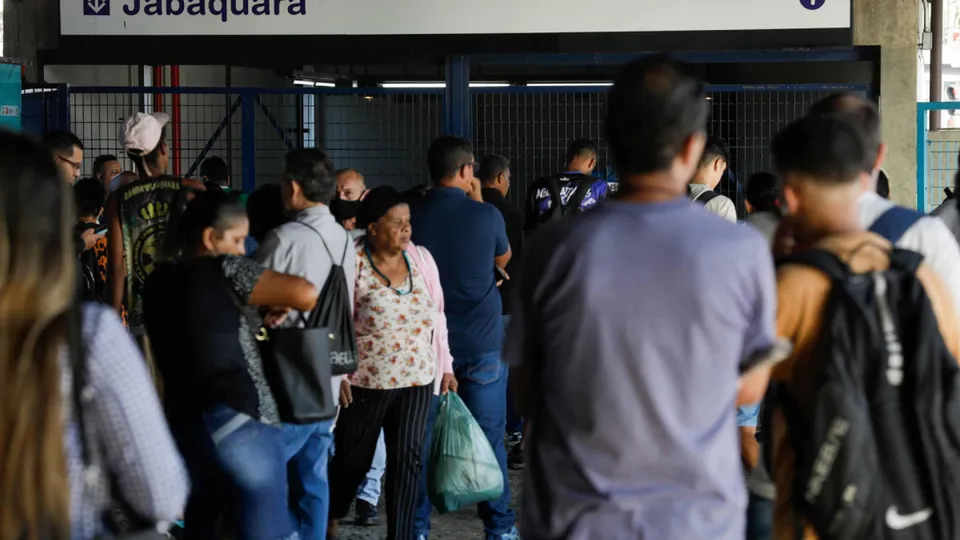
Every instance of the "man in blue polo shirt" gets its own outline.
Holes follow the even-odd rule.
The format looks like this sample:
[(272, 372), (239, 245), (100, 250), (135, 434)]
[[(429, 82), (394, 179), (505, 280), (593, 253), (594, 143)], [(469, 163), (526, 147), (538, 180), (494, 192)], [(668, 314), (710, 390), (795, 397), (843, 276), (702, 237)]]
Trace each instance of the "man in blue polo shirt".
[[(504, 476), (504, 492), (499, 499), (478, 505), (487, 540), (511, 540), (517, 538), (514, 511), (509, 508), (510, 496), (504, 442), (506, 415), (506, 386), (507, 368), (500, 358), (504, 333), (502, 318), (502, 301), (497, 289), (495, 267), (504, 268), (511, 256), (504, 219), (496, 207), (480, 202), (480, 187), (474, 176), (475, 157), (470, 141), (457, 137), (441, 137), (433, 142), (428, 152), (428, 163), (432, 186), (423, 199), (413, 205), (411, 216), (414, 243), (428, 248), (437, 263), (443, 290), (451, 351), (454, 358), (454, 369), (460, 384), (458, 392), (487, 436), (496, 454)], [(424, 466), (417, 522), (418, 538), (426, 538), (429, 533), (430, 504), (426, 497), (426, 470)], [(434, 405), (426, 437), (430, 440), (436, 407)], [(428, 462), (429, 442), (423, 460)]]

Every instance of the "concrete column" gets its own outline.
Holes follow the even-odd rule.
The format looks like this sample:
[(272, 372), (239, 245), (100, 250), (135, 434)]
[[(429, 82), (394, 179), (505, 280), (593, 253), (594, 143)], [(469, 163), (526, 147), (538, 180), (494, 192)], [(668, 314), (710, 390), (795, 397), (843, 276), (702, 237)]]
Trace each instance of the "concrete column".
[(4, 56), (26, 60), (25, 74), (28, 82), (40, 82), (43, 77), (37, 66), (37, 51), (45, 49), (55, 48), (59, 37), (59, 4), (57, 0), (0, 0), (4, 2), (3, 18), (4, 34)]
[(889, 176), (891, 184), (891, 197), (898, 203), (913, 207), (916, 203), (916, 131), (918, 11), (917, 0), (854, 0), (854, 44), (860, 46), (880, 46), (880, 107), (884, 139), (890, 149), (884, 168)]

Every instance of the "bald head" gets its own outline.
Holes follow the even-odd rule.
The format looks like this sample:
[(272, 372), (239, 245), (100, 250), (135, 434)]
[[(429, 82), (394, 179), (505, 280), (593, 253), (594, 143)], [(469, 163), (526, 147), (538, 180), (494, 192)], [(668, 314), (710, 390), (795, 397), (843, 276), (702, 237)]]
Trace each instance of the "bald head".
[(343, 200), (350, 201), (354, 201), (361, 200), (367, 189), (364, 181), (364, 177), (357, 171), (353, 169), (342, 169), (336, 173), (337, 183), (336, 189), (338, 197)]

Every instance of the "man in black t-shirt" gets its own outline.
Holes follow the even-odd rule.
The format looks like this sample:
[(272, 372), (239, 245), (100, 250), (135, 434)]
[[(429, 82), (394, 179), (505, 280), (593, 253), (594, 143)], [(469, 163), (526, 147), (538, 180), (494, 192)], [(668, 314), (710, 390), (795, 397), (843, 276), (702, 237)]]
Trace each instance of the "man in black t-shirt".
[(592, 207), (608, 197), (609, 187), (605, 181), (591, 176), (598, 163), (599, 149), (595, 142), (585, 139), (578, 139), (571, 144), (566, 155), (564, 172), (537, 180), (529, 187), (525, 212), (525, 230), (529, 232), (548, 222), (579, 213)]

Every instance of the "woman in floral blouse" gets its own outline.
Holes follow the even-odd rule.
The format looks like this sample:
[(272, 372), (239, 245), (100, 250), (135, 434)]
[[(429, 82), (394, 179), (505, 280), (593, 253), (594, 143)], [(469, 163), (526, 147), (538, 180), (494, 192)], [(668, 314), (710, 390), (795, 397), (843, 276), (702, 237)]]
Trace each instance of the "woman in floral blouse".
[(397, 191), (389, 187), (381, 187), (368, 192), (357, 217), (357, 227), (366, 230), (366, 235), (357, 241), (357, 261), (354, 317), (359, 355), (358, 369), (352, 376), (352, 404), (341, 412), (335, 436), (336, 452), (329, 469), (331, 486), (331, 534), (336, 532), (336, 522), (346, 516), (359, 486), (371, 465), (381, 428), (384, 432), (387, 451), (387, 492), (388, 539), (405, 540), (412, 539), (426, 424), (433, 395), (456, 390), (443, 307), (443, 297), (436, 266), (428, 250), (411, 245), (410, 209)]

